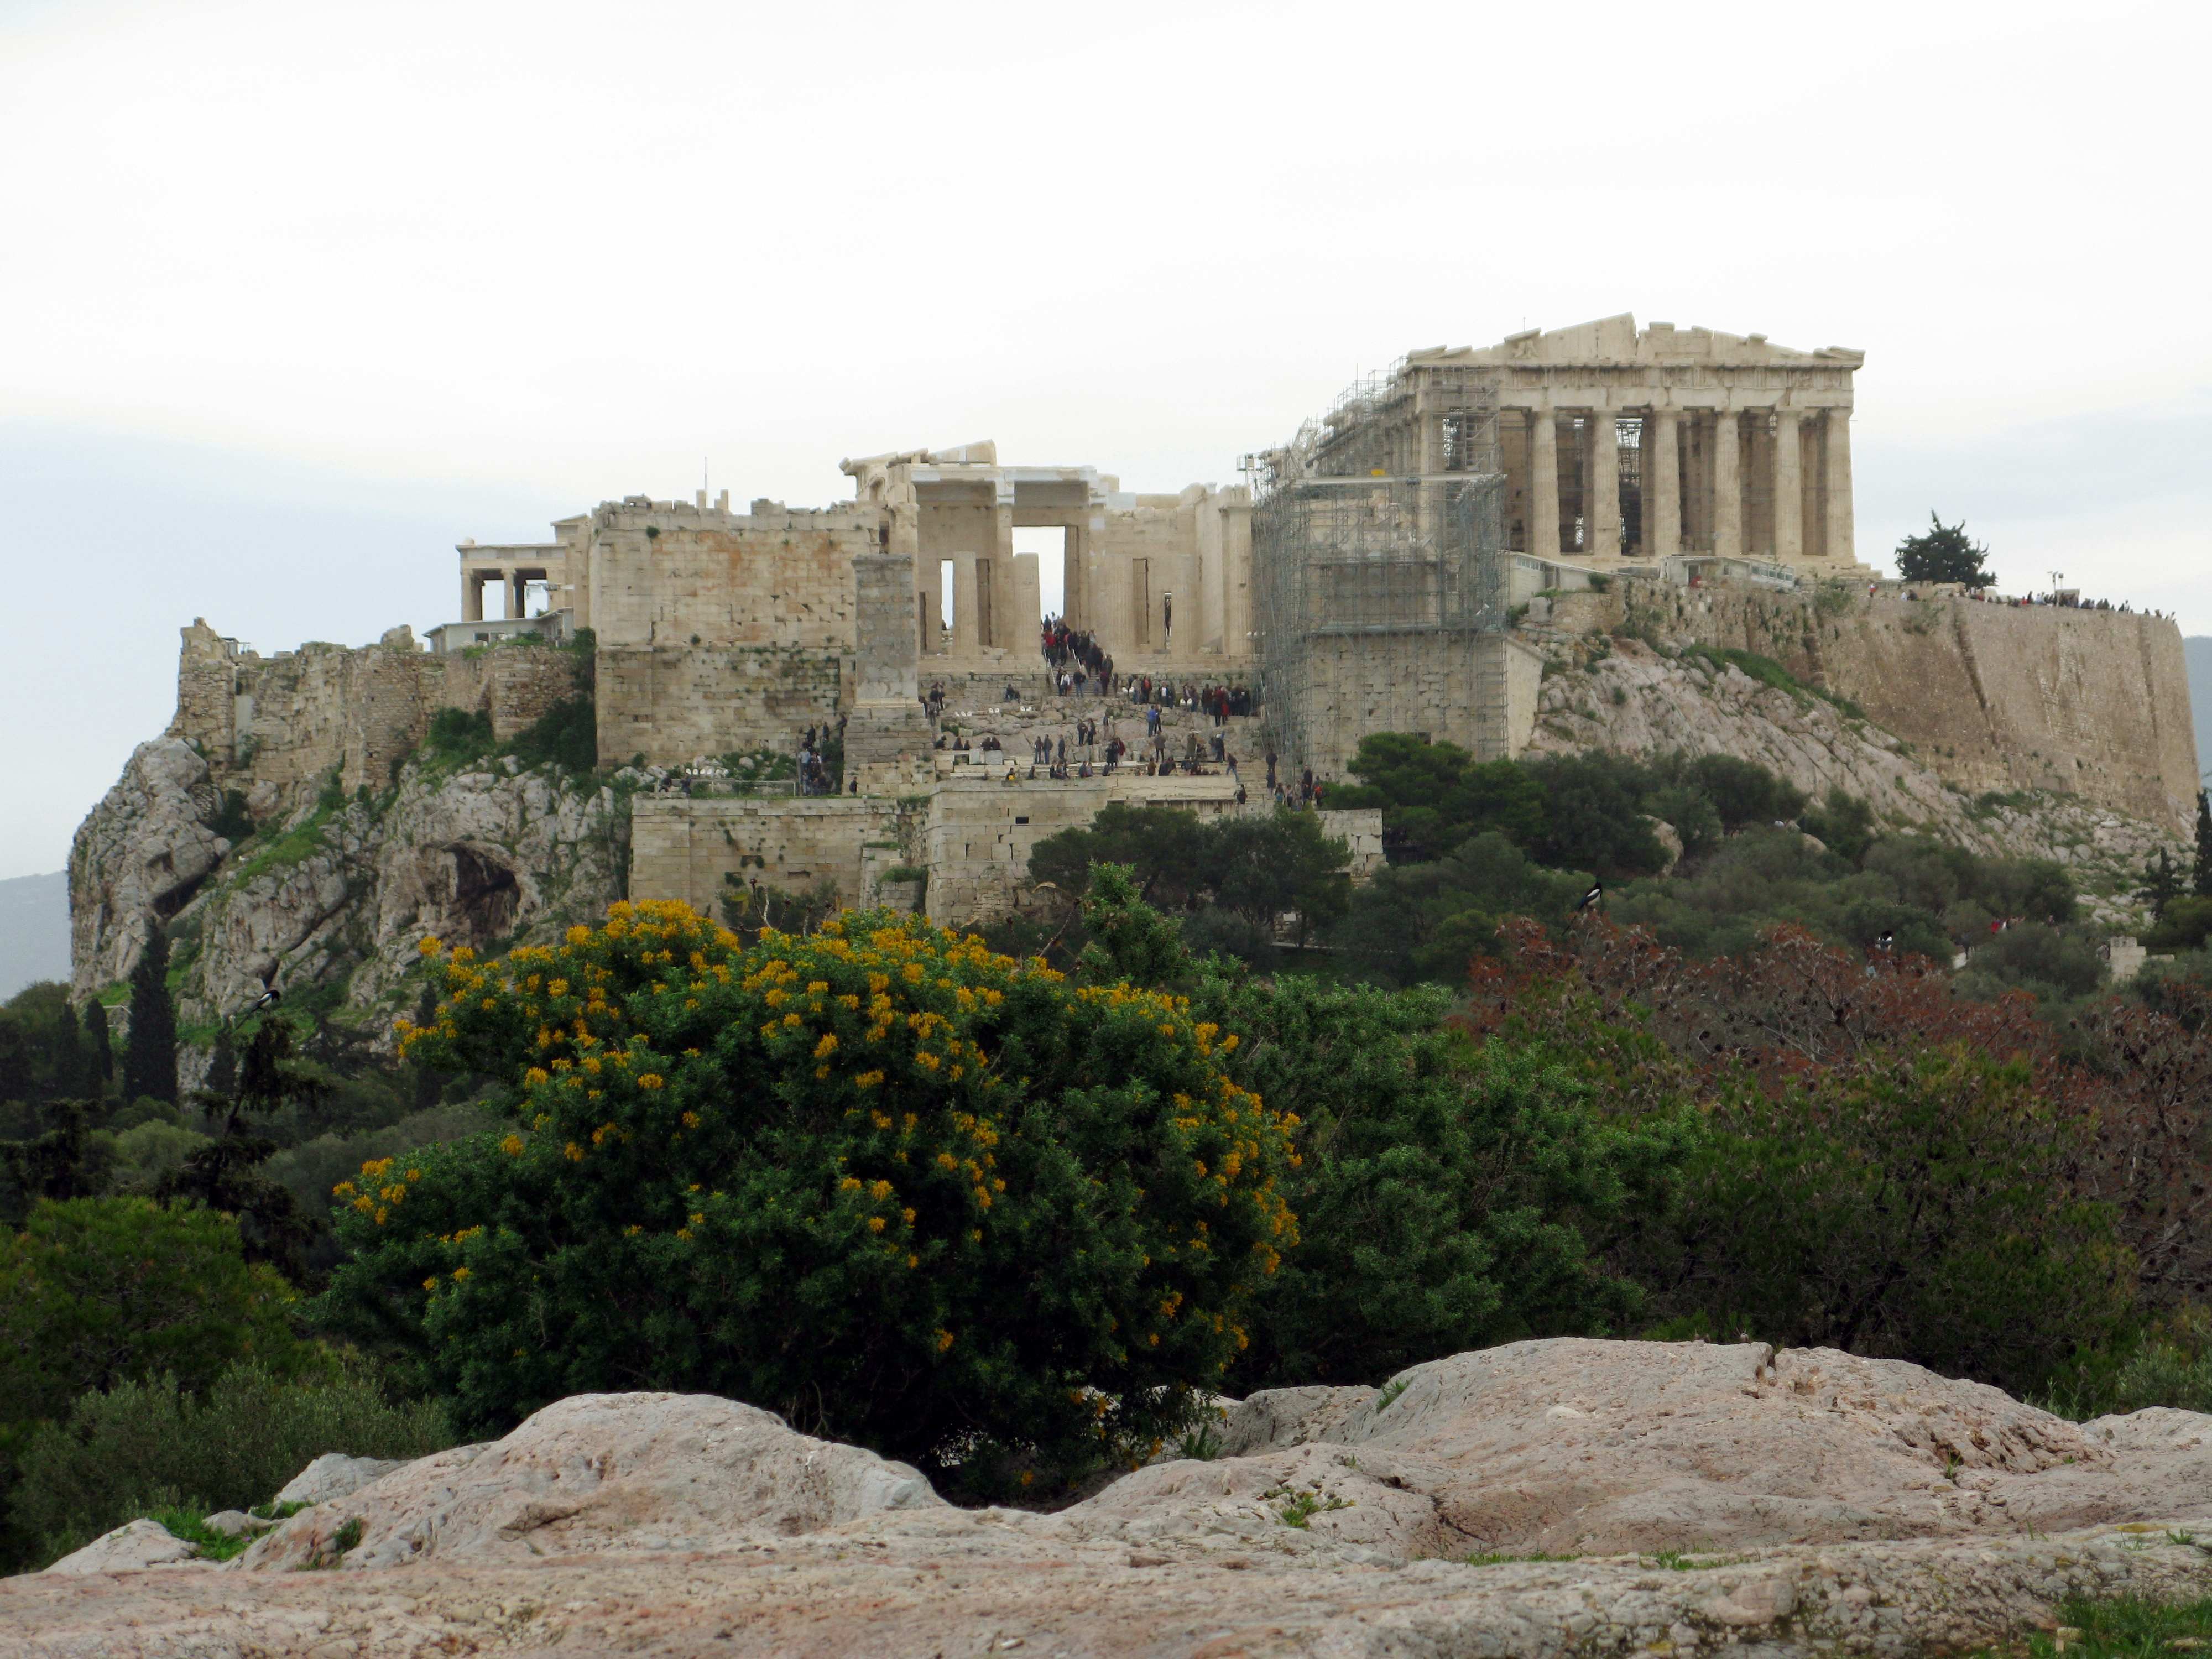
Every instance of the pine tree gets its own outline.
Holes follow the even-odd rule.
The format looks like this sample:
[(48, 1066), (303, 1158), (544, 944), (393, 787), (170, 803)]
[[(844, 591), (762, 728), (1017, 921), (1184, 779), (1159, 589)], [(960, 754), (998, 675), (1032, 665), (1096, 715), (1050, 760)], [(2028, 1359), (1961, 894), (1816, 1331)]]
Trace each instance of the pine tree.
[(2162, 921), (2169, 907), (2184, 891), (2181, 872), (2174, 865), (2167, 850), (2161, 847), (2154, 860), (2147, 860), (2143, 873), (2143, 884), (2136, 895), (2149, 906), (2154, 921)]
[(148, 940), (130, 977), (131, 1017), (124, 1060), (124, 1093), (126, 1100), (147, 1097), (174, 1105), (178, 1099), (175, 1012), (167, 984), (169, 952), (165, 932), (157, 923), (149, 931)]
[(1972, 541), (1965, 532), (1964, 523), (1946, 526), (1932, 511), (1930, 532), (1903, 539), (1895, 555), (1901, 578), (1909, 581), (1959, 583), (1973, 589), (1992, 586), (1996, 577), (1984, 568), (1988, 549)]
[(2193, 891), (2199, 896), (2212, 896), (2212, 793), (2200, 788), (2196, 829), (2196, 858), (2193, 876)]
[(112, 1036), (106, 1006), (96, 999), (87, 1002), (82, 1011), (82, 1036), (100, 1091), (112, 1080), (115, 1070)]

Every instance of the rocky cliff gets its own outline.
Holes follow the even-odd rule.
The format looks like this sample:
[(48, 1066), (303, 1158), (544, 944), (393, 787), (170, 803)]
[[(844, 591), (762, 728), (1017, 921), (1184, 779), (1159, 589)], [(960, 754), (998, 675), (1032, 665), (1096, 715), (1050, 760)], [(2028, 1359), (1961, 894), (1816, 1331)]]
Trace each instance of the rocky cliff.
[(1553, 621), (1568, 631), (1637, 635), (1649, 641), (1744, 650), (1773, 659), (1802, 684), (1853, 702), (1874, 724), (1912, 744), (1927, 769), (1968, 794), (2027, 791), (2063, 795), (2185, 834), (2193, 822), (2198, 767), (2182, 635), (2174, 622), (2145, 613), (2015, 605), (1978, 599), (1936, 586), (1826, 585), (1809, 592), (1727, 583), (1690, 588), (1654, 580), (1615, 581), (1607, 592), (1568, 595), (1553, 605)]
[(512, 757), (453, 766), (419, 752), (399, 762), (386, 789), (344, 792), (334, 775), (261, 822), (244, 823), (207, 758), (181, 738), (144, 743), (76, 834), (70, 865), (75, 993), (96, 996), (128, 975), (156, 921), (167, 926), (181, 1035), (206, 1042), (221, 1019), (246, 1011), (273, 983), (292, 1001), (373, 1024), (380, 1036), (405, 999), (403, 980), (426, 933), (483, 949), (504, 948), (598, 916), (622, 893), (628, 858), (628, 806), (615, 789), (547, 764), (528, 770)]
[(2120, 929), (2139, 926), (2143, 919), (2134, 896), (2144, 863), (2162, 848), (2185, 865), (2189, 850), (2167, 814), (2135, 815), (2075, 791), (2012, 787), (1970, 792), (1945, 757), (1879, 725), (1848, 699), (1817, 691), (1767, 665), (1753, 664), (1761, 678), (1717, 652), (1662, 652), (1633, 639), (1536, 629), (1523, 636), (1547, 655), (1529, 753), (1610, 750), (1632, 754), (1727, 754), (1760, 763), (1819, 801), (1834, 787), (1866, 800), (1884, 827), (1931, 835), (1984, 854), (2050, 858), (2068, 867), (2092, 917)]

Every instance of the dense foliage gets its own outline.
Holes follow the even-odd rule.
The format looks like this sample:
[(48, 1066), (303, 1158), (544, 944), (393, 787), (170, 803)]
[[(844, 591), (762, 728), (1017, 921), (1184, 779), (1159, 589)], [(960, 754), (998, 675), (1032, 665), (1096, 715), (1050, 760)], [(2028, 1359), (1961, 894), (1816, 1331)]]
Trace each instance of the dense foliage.
[(1962, 521), (1948, 526), (1931, 511), (1929, 531), (1902, 539), (1894, 555), (1900, 576), (1905, 580), (1962, 584), (1972, 589), (1993, 586), (1996, 577), (1984, 568), (1988, 549), (1968, 538)]
[(775, 1407), (801, 1425), (973, 1476), (1006, 1458), (1068, 1472), (1173, 1433), (1244, 1345), (1255, 1295), (1297, 1235), (1277, 1186), (1291, 1127), (1223, 1071), (1237, 1041), (1163, 992), (1074, 984), (906, 917), (857, 913), (809, 938), (765, 934), (750, 948), (677, 904), (617, 905), (605, 927), (484, 966), (457, 950), (438, 963), (446, 994), (434, 1024), (406, 1036), (411, 1051), (513, 1079), (512, 1131), (368, 1167), (340, 1230), (349, 1253), (325, 1301), (330, 1316), (363, 1335), (399, 1339), (467, 1429), (491, 1431), (568, 1392), (635, 1387), (709, 1389)]

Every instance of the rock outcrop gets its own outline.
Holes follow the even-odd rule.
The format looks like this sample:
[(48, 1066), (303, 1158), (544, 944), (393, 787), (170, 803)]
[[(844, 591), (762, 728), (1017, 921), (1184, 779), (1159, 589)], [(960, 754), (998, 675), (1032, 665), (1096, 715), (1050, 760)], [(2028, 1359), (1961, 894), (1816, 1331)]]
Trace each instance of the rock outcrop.
[[(424, 935), (479, 947), (527, 941), (577, 921), (595, 921), (622, 892), (627, 860), (628, 809), (615, 790), (547, 765), (528, 769), (510, 757), (447, 769), (418, 758), (405, 763), (383, 795), (313, 795), (236, 845), (213, 830), (222, 805), (207, 763), (186, 742), (167, 738), (139, 747), (118, 782), (79, 829), (70, 862), (76, 994), (88, 997), (129, 974), (155, 920), (170, 932), (180, 1028), (205, 1030), (250, 1007), (270, 982), (295, 1000), (316, 994), (358, 1015), (392, 1013)], [(370, 1022), (380, 1036), (389, 1018)]]
[(1818, 804), (1833, 787), (1865, 800), (1882, 825), (1920, 831), (1988, 855), (2047, 857), (2068, 867), (2094, 916), (2115, 926), (2134, 925), (2142, 916), (2134, 896), (2145, 862), (2163, 848), (2185, 865), (2188, 849), (2169, 829), (2068, 794), (1969, 795), (1947, 781), (1932, 757), (1835, 702), (1799, 687), (1762, 682), (1734, 665), (1693, 654), (1666, 656), (1634, 639), (1597, 641), (1559, 635), (1542, 640), (1556, 665), (1540, 686), (1530, 755), (1603, 750), (1642, 756), (1723, 754), (1755, 762), (1788, 780)]
[(1384, 1389), (1301, 1389), (1221, 1403), (1220, 1457), (1154, 1463), (1059, 1514), (950, 1508), (904, 1466), (795, 1433), (769, 1413), (702, 1395), (580, 1395), (538, 1413), (502, 1441), (422, 1458), (291, 1518), (228, 1566), (139, 1572), (120, 1533), (101, 1541), (109, 1562), (0, 1583), (0, 1647), (35, 1656), (114, 1656), (629, 1650), (666, 1655), (1043, 1652), (1074, 1656), (1684, 1653), (1728, 1644), (1757, 1654), (1957, 1652), (2019, 1634), (2071, 1594), (2212, 1595), (2212, 1417), (2158, 1410), (2079, 1425), (1909, 1365), (1819, 1351), (1565, 1340), (1518, 1344), (1413, 1367)]

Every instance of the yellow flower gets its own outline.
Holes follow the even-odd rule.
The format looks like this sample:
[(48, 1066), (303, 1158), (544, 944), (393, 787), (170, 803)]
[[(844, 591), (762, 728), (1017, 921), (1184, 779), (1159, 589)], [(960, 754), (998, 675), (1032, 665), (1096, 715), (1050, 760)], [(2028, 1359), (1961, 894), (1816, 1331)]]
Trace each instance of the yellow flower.
[(500, 1144), (501, 1151), (509, 1156), (519, 1156), (525, 1149), (525, 1143), (520, 1134), (510, 1133)]
[(687, 1110), (682, 1114), (682, 1121), (685, 1127), (694, 1129), (699, 1127), (702, 1120), (696, 1111)]
[(425, 1279), (422, 1283), (422, 1288), (426, 1291), (434, 1291), (438, 1283), (437, 1277), (434, 1276)]
[(885, 1219), (880, 1216), (872, 1216), (868, 1218), (868, 1229), (874, 1233), (879, 1233), (884, 1231), (886, 1224)]
[(636, 1084), (641, 1090), (652, 1091), (659, 1090), (664, 1086), (664, 1079), (658, 1074), (648, 1073), (639, 1075)]
[(954, 1338), (951, 1332), (940, 1328), (936, 1334), (938, 1352), (942, 1352), (947, 1351), (953, 1345)]
[(550, 1073), (543, 1068), (534, 1066), (526, 1071), (526, 1084), (531, 1085), (538, 1085), (545, 1084), (550, 1081)]
[(453, 1277), (457, 1282), (465, 1280), (471, 1276), (471, 1269), (465, 1266), (458, 1267), (453, 1271)]
[(838, 1045), (838, 1039), (835, 1033), (825, 1033), (819, 1040), (813, 1051), (816, 1060), (824, 1059), (836, 1051)]
[(434, 936), (423, 938), (418, 944), (417, 949), (420, 955), (426, 958), (440, 954), (442, 948), (441, 942)]
[(583, 1148), (575, 1141), (569, 1140), (564, 1147), (564, 1155), (570, 1162), (581, 1162), (585, 1155)]

